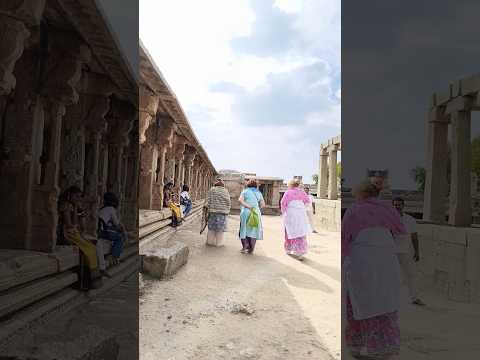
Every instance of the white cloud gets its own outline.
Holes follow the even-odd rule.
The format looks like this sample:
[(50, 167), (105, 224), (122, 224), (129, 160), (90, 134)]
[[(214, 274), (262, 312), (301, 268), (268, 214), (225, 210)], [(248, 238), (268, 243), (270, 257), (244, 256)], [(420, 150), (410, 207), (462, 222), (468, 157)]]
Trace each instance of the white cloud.
[[(289, 177), (300, 174), (309, 179), (317, 171), (318, 155), (318, 145), (330, 137), (338, 135), (340, 126), (339, 93), (336, 84), (340, 60), (328, 54), (322, 55), (324, 45), (318, 47), (314, 38), (317, 34), (313, 18), (322, 25), (322, 39), (337, 35), (336, 31), (329, 28), (335, 19), (336, 0), (321, 0), (332, 4), (325, 17), (323, 10), (314, 14), (307, 13), (316, 9), (315, 0), (275, 1), (272, 5), (288, 16), (283, 18), (280, 12), (270, 24), (264, 17), (270, 13), (263, 8), (261, 12), (251, 7), (251, 2), (240, 0), (214, 0), (207, 3), (182, 0), (171, 2), (160, 2), (153, 0), (140, 0), (140, 36), (186, 111), (195, 132), (217, 169), (230, 168), (271, 176)], [(240, 52), (232, 45), (241, 37), (243, 45), (256, 40), (258, 22), (263, 23), (262, 32), (267, 25), (269, 36), (289, 30), (285, 28), (277, 29), (291, 23), (296, 32), (291, 34), (291, 46), (285, 47), (282, 38), (275, 38), (277, 49), (284, 48), (281, 53), (255, 52)], [(298, 107), (292, 122), (287, 122), (280, 128), (272, 121), (259, 129), (257, 118), (271, 118), (276, 113), (272, 107), (261, 107), (269, 104), (269, 96), (276, 96), (284, 102), (295, 100), (287, 94), (293, 94), (297, 100), (305, 98), (308, 108), (303, 108), (301, 104), (291, 104)], [(263, 112), (261, 117), (248, 115), (248, 111), (239, 111), (238, 104), (256, 104)], [(239, 101), (243, 98), (235, 91), (212, 91), (212, 84), (232, 84), (230, 88), (241, 89), (245, 102)], [(302, 69), (324, 63), (325, 71), (311, 73), (314, 78), (308, 78), (308, 73), (302, 75)], [(338, 31), (338, 38), (328, 40), (339, 48), (340, 36)], [(271, 88), (272, 84), (278, 86), (288, 86), (288, 89)], [(263, 95), (263, 99), (255, 100), (254, 94)]]

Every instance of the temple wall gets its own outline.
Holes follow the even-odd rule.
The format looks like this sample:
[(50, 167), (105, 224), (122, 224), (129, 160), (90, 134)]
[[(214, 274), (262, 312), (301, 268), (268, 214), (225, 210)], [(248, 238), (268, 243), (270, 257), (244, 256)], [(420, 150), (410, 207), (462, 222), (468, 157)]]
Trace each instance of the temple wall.
[(313, 216), (314, 220), (314, 225), (319, 229), (330, 231), (341, 231), (341, 201), (339, 200), (315, 199), (315, 208), (316, 210)]
[(446, 225), (437, 225), (426, 223), (419, 223), (418, 228), (419, 238), (420, 254), (421, 260), (418, 264), (420, 274), (429, 278), (432, 278), (436, 288), (447, 297), (453, 300), (465, 302), (480, 302), (480, 228), (462, 227), (454, 227)]

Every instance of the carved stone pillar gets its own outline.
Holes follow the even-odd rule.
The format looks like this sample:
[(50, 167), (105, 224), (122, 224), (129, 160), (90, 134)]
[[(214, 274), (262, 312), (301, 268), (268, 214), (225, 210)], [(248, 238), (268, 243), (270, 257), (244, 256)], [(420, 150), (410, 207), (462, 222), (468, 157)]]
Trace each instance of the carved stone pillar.
[(123, 157), (125, 149), (129, 144), (129, 133), (132, 128), (134, 120), (137, 115), (136, 109), (130, 103), (119, 100), (114, 97), (111, 101), (111, 109), (107, 116), (108, 126), (108, 171), (107, 190), (115, 193), (118, 197), (121, 205), (123, 198), (123, 176), (122, 178)]
[[(30, 35), (27, 27), (39, 25), (44, 9), (45, 1), (26, 0), (13, 2), (9, 1), (0, 2), (0, 110), (4, 117), (0, 121), (1, 128), (0, 133), (3, 139), (3, 146), (0, 150), (0, 210), (2, 214), (0, 218), (1, 248), (31, 249), (32, 200), (34, 183), (39, 181), (40, 173), (39, 161), (42, 144), (43, 126), (44, 117), (42, 103), (32, 84), (36, 82), (35, 71), (36, 62), (35, 54), (31, 51), (24, 52), (25, 41)], [(8, 101), (6, 95), (10, 94), (16, 88), (15, 92)]]
[(79, 96), (75, 87), (82, 75), (82, 64), (88, 62), (91, 57), (90, 51), (79, 39), (63, 33), (50, 34), (52, 51), (49, 55), (49, 60), (46, 67), (49, 74), (41, 90), (44, 118), (43, 127), (44, 133), (40, 182), (34, 188), (33, 198), (32, 235), (31, 248), (44, 251), (52, 251), (56, 244), (56, 233), (58, 220), (57, 207), (57, 202), (60, 190), (59, 181), (62, 121), (66, 111), (66, 107), (78, 102)]
[(179, 188), (180, 189), (183, 184), (182, 179), (183, 166), (184, 158), (184, 154), (188, 140), (185, 138), (180, 136), (176, 138), (175, 143), (175, 159), (176, 165), (175, 182), (175, 186)]
[(139, 148), (138, 144), (139, 134), (138, 129), (139, 123), (137, 119), (135, 119), (133, 128), (129, 134), (130, 138), (126, 153), (126, 181), (124, 185), (124, 210), (123, 221), (127, 230), (131, 236), (128, 237), (138, 240), (138, 211), (139, 207), (138, 203), (139, 189), (139, 177), (138, 175), (140, 170), (139, 155)]
[(153, 209), (162, 209), (163, 205), (163, 193), (166, 164), (166, 155), (168, 150), (172, 148), (172, 145), (175, 128), (173, 121), (169, 118), (157, 118), (158, 122), (157, 143), (158, 149), (158, 154), (157, 167), (155, 176), (155, 180), (153, 185), (152, 206)]
[(326, 150), (327, 149), (321, 148), (320, 153), (319, 167), (318, 184), (318, 191), (317, 189), (318, 194), (317, 197), (322, 198), (327, 198), (328, 196), (328, 154)]
[(334, 148), (330, 149), (329, 152), (329, 175), (328, 194), (328, 198), (331, 200), (335, 200), (338, 198), (337, 177), (337, 150), (335, 146)]
[(159, 102), (159, 96), (158, 96), (144, 86), (140, 86), (139, 89), (139, 140), (142, 145), (146, 140), (146, 132), (155, 117), (157, 110)]
[(445, 223), (447, 191), (447, 172), (448, 150), (448, 121), (442, 109), (434, 108), (429, 113), (427, 125), (427, 136), (426, 179), (424, 197), (423, 219), (429, 221), (440, 223)]
[(471, 147), (470, 143), (471, 135), (471, 109), (463, 107), (452, 112), (451, 117), (451, 130), (452, 140), (451, 157), (452, 161), (451, 174), (450, 205), (449, 220), (449, 224), (456, 226), (467, 227), (471, 226), (472, 220), (471, 191)]
[(184, 165), (185, 169), (184, 176), (184, 183), (191, 188), (192, 186), (192, 169), (194, 160), (196, 155), (196, 151), (192, 148), (188, 148), (186, 151), (184, 158)]
[(141, 144), (141, 169), (139, 183), (140, 181), (139, 205), (140, 209), (152, 209), (153, 193), (153, 185), (155, 181), (158, 157), (158, 146), (156, 143), (156, 127), (153, 123), (146, 131), (146, 141)]

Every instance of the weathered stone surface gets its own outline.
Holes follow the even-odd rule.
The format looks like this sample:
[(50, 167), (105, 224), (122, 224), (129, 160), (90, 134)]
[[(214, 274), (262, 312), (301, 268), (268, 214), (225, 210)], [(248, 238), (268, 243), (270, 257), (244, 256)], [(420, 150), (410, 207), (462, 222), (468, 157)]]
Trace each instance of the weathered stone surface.
[(142, 255), (142, 271), (156, 278), (161, 278), (175, 274), (178, 270), (180, 268), (187, 263), (189, 254), (189, 249), (187, 245), (177, 242), (168, 247), (162, 248)]
[(341, 231), (341, 201), (339, 200), (315, 199), (315, 213), (313, 217), (314, 222), (314, 226), (328, 231)]
[(15, 349), (3, 355), (0, 359), (23, 360), (93, 360), (97, 359), (108, 360), (116, 360), (119, 352), (119, 345), (114, 334), (94, 326), (90, 326), (83, 329), (82, 333), (78, 334), (63, 334), (66, 341), (55, 341), (51, 338), (40, 343)]
[(74, 267), (78, 264), (78, 248), (70, 246), (60, 246), (52, 253), (45, 253), (23, 250), (0, 250), (0, 291), (52, 274)]
[(49, 295), (67, 287), (77, 281), (77, 274), (71, 272), (67, 272), (62, 274), (36, 281), (29, 285), (16, 289), (16, 288), (1, 294), (0, 297), (0, 317), (1, 317), (13, 312)]

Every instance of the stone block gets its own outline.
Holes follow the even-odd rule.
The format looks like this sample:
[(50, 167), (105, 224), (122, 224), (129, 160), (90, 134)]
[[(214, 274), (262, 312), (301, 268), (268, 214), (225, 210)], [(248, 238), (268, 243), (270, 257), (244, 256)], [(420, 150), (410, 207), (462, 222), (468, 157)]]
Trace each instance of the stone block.
[(178, 270), (180, 268), (188, 262), (189, 250), (188, 246), (182, 243), (176, 242), (172, 244), (173, 245), (142, 254), (142, 272), (150, 275), (156, 278), (161, 278), (175, 274)]

